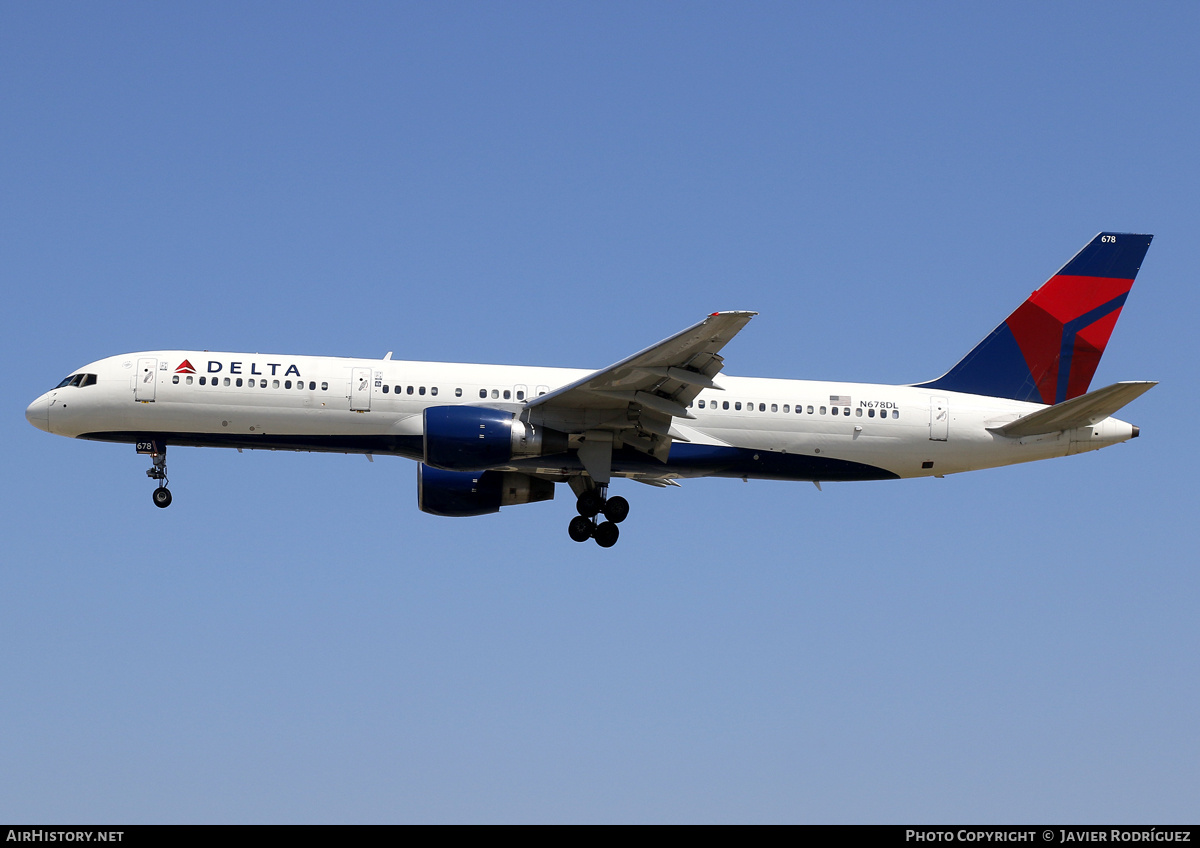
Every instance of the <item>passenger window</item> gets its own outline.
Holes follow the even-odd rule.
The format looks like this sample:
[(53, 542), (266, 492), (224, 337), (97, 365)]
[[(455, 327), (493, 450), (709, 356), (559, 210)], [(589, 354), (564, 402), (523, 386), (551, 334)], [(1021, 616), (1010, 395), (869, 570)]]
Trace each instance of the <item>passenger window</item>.
[[(772, 403), (774, 404), (771, 404), (771, 412), (778, 412), (778, 408), (777, 404)], [(785, 412), (787, 411), (785, 406)]]
[(825, 406), (821, 406), (820, 409), (820, 413), (821, 415), (825, 415), (827, 411), (827, 409)]
[(875, 416), (875, 412), (874, 408), (870, 408), (872, 409), (868, 409), (868, 413), (867, 414), (868, 418), (874, 418)]
[(456, 388), (455, 391), (455, 396), (457, 397), (461, 397), (463, 392), (464, 391), (460, 388)]
[(835, 407), (831, 407), (831, 414), (835, 416), (839, 414), (839, 408)]
[(764, 412), (766, 411), (766, 407), (765, 403), (759, 403), (759, 410), (760, 412)]
[(229, 386), (230, 386), (231, 381), (229, 377), (225, 377), (224, 379), (223, 377), (223, 385), (228, 387)]
[(206, 385), (206, 377), (204, 376), (200, 376), (199, 379), (199, 385), (203, 386)]
[(480, 389), (479, 391), (479, 395), (481, 399), (486, 399), (487, 395), (487, 390), (485, 389)]
[(511, 399), (511, 391), (507, 389), (503, 391), (503, 395), (504, 399), (508, 400)]
[(735, 402), (735, 410), (741, 410), (742, 408), (742, 402), (738, 401), (740, 402)]
[(726, 410), (730, 409), (729, 408), (729, 402), (727, 401), (723, 401), (722, 404), (722, 408)]
[(180, 380), (179, 379), (179, 375), (174, 375), (172, 379), (173, 384), (178, 384)]
[(419, 390), (418, 394), (422, 396), (425, 395), (426, 391), (426, 387), (422, 386), (419, 389)]
[(242, 387), (243, 385), (243, 378), (239, 377), (237, 378), (236, 379), (236, 387)]
[(265, 379), (260, 380), (260, 387), (265, 389), (268, 385), (268, 381), (264, 378)]
[(280, 386), (280, 381), (276, 379), (272, 381), (272, 387), (278, 389)]
[(897, 409), (893, 409), (891, 415), (892, 419), (898, 419), (899, 415), (899, 414)]
[(517, 400), (525, 400), (525, 393), (523, 390), (519, 390), (516, 392)]
[(186, 378), (186, 384), (188, 385), (192, 385), (193, 383), (193, 376), (189, 374)]
[(848, 407), (843, 409), (843, 413), (846, 417), (850, 415), (850, 407), (849, 409)]
[(814, 414), (814, 407), (810, 404), (807, 408), (807, 414)]
[(792, 410), (790, 410), (790, 405), (784, 403), (783, 407), (783, 411), (784, 413), (788, 413)]
[(856, 417), (861, 417), (862, 415), (862, 408), (860, 407), (855, 409), (855, 413)]
[(389, 393), (389, 386), (385, 384), (382, 388), (382, 392), (385, 394)]
[(321, 384), (321, 390), (323, 391), (327, 391), (328, 389), (328, 383), (324, 380)]
[(705, 408), (705, 401), (703, 400), (699, 400), (698, 403), (698, 407), (702, 409)]
[[(308, 387), (310, 391), (316, 389), (316, 385), (315, 381), (310, 381)], [(239, 386), (240, 384), (240, 379), (239, 381)]]
[[(287, 389), (291, 389), (292, 387), (292, 381), (288, 380), (284, 382), (284, 388)], [(386, 392), (386, 388), (385, 386), (385, 390)]]
[(436, 387), (431, 387), (430, 392), (431, 396), (437, 396), (438, 392), (438, 388)]
[(412, 395), (414, 392), (414, 387), (410, 385), (411, 386), (407, 386), (406, 391), (407, 395)]
[(491, 395), (492, 399), (498, 399), (499, 397), (499, 390), (495, 389), (491, 390)]

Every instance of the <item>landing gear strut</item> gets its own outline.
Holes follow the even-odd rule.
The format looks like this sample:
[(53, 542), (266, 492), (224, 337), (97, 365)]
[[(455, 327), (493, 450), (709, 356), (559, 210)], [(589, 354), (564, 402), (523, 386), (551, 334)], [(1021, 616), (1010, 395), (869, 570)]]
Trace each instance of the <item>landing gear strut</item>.
[(152, 500), (156, 507), (165, 508), (171, 504), (172, 496), (167, 486), (168, 482), (165, 453), (166, 449), (165, 445), (156, 445), (154, 451), (150, 454), (154, 465), (146, 471), (148, 477), (159, 482), (159, 486), (153, 491)]
[[(567, 532), (574, 541), (583, 542), (590, 538), (594, 538), (599, 546), (607, 548), (614, 546), (619, 537), (619, 529), (617, 525), (628, 517), (629, 507), (627, 500), (619, 496), (607, 498), (607, 486), (586, 489), (578, 496), (576, 507), (579, 514), (570, 521)], [(601, 515), (607, 520), (597, 522), (597, 517)]]

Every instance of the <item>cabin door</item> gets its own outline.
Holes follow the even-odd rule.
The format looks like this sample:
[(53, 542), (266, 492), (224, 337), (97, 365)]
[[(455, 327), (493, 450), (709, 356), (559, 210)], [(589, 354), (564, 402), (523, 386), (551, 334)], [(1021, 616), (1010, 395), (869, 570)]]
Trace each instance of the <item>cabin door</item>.
[(370, 368), (352, 368), (350, 408), (353, 411), (369, 411), (371, 399), (371, 377), (372, 373)]
[(135, 401), (155, 401), (155, 396), (157, 377), (157, 358), (143, 358), (138, 360), (135, 378)]
[(946, 398), (940, 397), (930, 397), (930, 440), (944, 441), (948, 440), (948, 402)]

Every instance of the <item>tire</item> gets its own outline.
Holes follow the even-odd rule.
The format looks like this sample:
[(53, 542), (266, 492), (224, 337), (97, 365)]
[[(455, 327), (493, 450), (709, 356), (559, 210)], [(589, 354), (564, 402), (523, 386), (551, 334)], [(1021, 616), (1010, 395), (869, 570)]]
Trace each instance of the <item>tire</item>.
[(594, 536), (598, 545), (605, 548), (609, 548), (615, 545), (619, 537), (619, 529), (616, 524), (609, 521), (604, 521), (595, 528)]
[(172, 495), (168, 489), (160, 486), (153, 491), (152, 498), (156, 507), (163, 508), (168, 507), (172, 501)]
[(602, 511), (606, 518), (614, 524), (618, 524), (625, 520), (628, 515), (630, 507), (627, 500), (619, 496), (615, 496), (607, 500)]
[(568, 532), (572, 540), (579, 542), (583, 542), (590, 538), (592, 534), (592, 523), (589, 519), (582, 516), (576, 516), (569, 522)]
[(577, 501), (577, 510), (579, 514), (585, 518), (593, 518), (600, 512), (604, 505), (604, 501), (599, 492), (593, 488), (580, 495)]

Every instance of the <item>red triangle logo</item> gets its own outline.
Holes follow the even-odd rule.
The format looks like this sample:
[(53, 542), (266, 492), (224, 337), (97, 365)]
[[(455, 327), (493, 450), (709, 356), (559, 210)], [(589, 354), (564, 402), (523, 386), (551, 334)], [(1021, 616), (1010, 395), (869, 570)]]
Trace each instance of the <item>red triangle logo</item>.
[(188, 373), (192, 374), (196, 373), (196, 369), (192, 365), (189, 360), (185, 360), (175, 369), (175, 373)]

